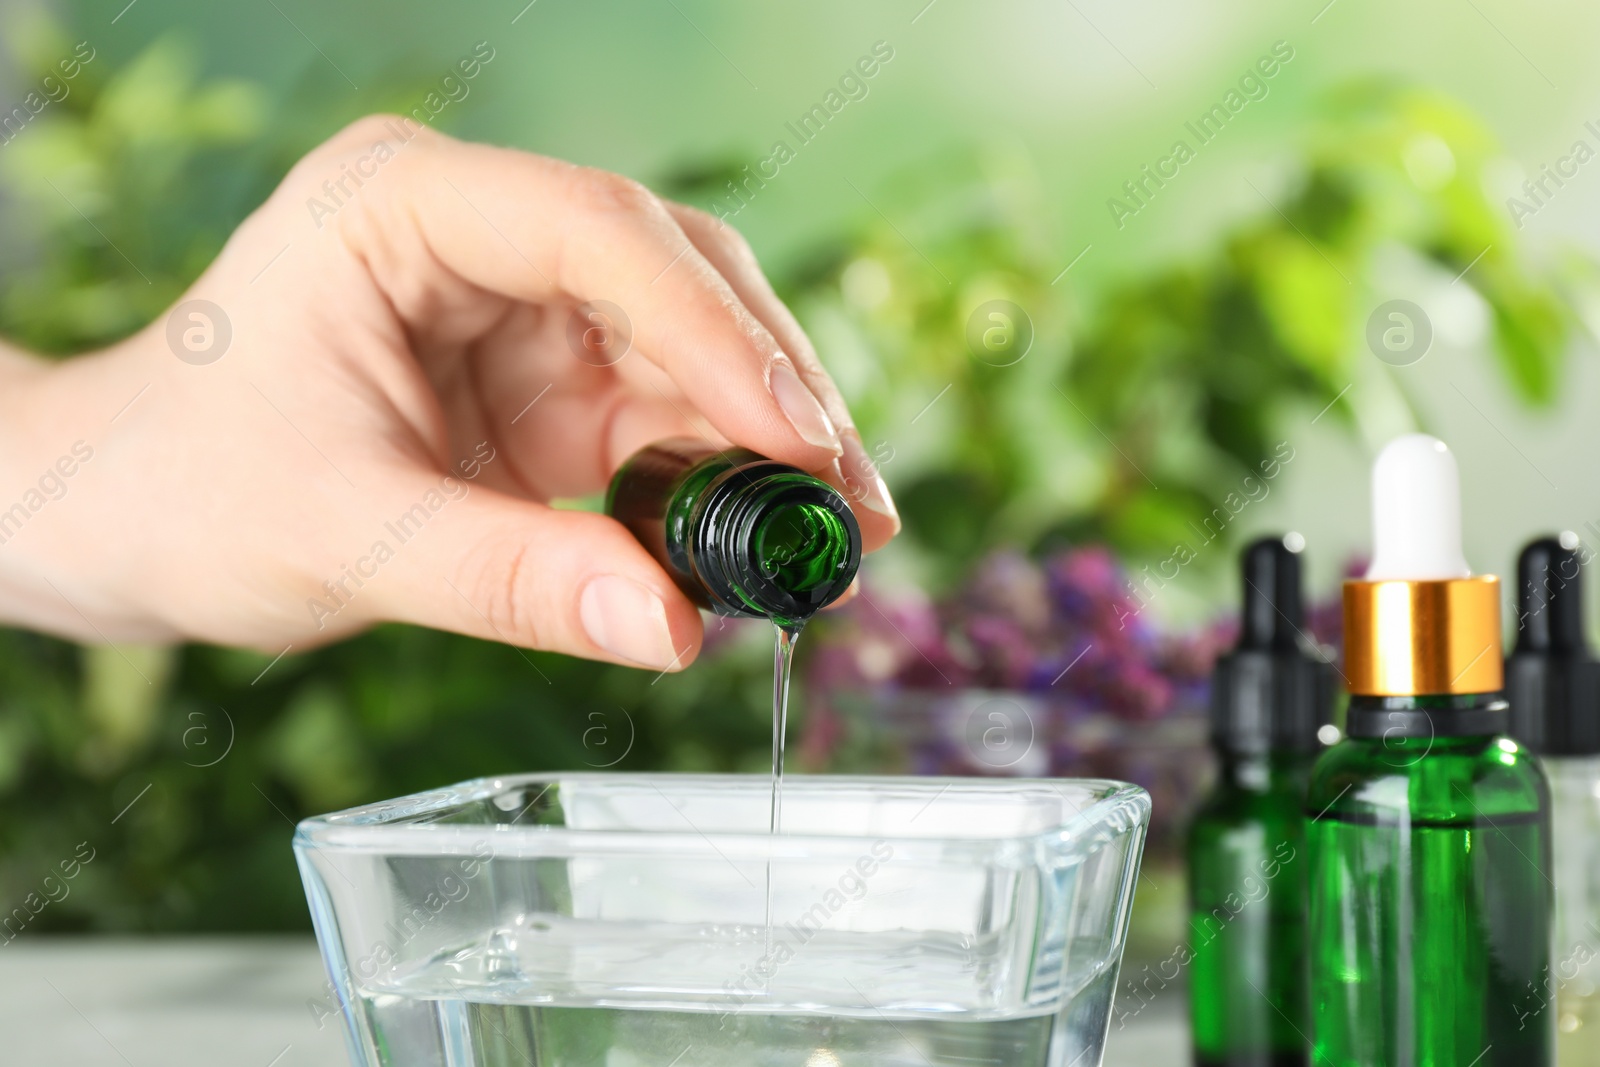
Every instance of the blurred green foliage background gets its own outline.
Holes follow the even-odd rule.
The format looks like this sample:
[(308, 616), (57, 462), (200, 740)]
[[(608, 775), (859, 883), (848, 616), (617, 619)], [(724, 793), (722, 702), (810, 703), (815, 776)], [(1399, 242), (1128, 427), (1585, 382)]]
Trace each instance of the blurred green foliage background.
[[(166, 26), (151, 5), (73, 5), (53, 17), (17, 16), (3, 30), (21, 95), (82, 40), (95, 49), (70, 91), (0, 147), (0, 203), (6, 235), (0, 270), (0, 335), (34, 351), (63, 357), (115, 341), (161, 315), (298, 155), (362, 112), (410, 108), (480, 38), (507, 55), (439, 124), (447, 130), (552, 151), (606, 143), (585, 160), (624, 168), (664, 193), (715, 209), (732, 181), (876, 39), (895, 38), (899, 50), (870, 93), (835, 118), (829, 141), (785, 169), (738, 217), (839, 379), (902, 507), (907, 535), (869, 571), (875, 582), (937, 592), (953, 587), (991, 550), (1105, 542), (1132, 566), (1164, 556), (1280, 441), (1290, 414), (1322, 413), (1354, 438), (1364, 431), (1347, 389), (1382, 372), (1360, 339), (1387, 262), (1471, 289), (1490, 323), (1482, 347), (1501, 387), (1535, 410), (1559, 399), (1569, 339), (1593, 274), (1583, 258), (1527, 258), (1495, 188), (1504, 150), (1469, 106), (1398, 76), (1331, 77), (1286, 64), (1269, 95), (1232, 121), (1263, 123), (1186, 167), (1238, 168), (1229, 154), (1253, 145), (1261, 165), (1236, 197), (1205, 212), (1192, 199), (1206, 183), (1184, 171), (1120, 227), (1105, 202), (1184, 131), (1179, 113), (1201, 114), (1277, 36), (1268, 26), (1174, 112), (1127, 106), (1140, 123), (1070, 192), (1059, 187), (1061, 145), (1043, 152), (969, 114), (951, 134), (931, 101), (915, 122), (904, 90), (919, 23), (947, 16), (940, 8), (875, 13), (885, 28), (796, 28), (779, 15), (726, 6), (584, 15), (548, 3), (490, 7), (456, 18), (298, 5), (248, 16), (192, 4)], [(286, 841), (299, 817), (483, 774), (556, 768), (760, 770), (768, 756), (770, 664), (764, 632), (732, 627), (694, 670), (665, 678), (407, 628), (388, 627), (332, 648), (282, 659), (216, 648), (84, 648), (21, 632), (0, 633), (0, 902), (23, 897), (44, 871), (86, 839), (98, 850), (68, 899), (39, 916), (40, 929), (299, 930), (308, 922)], [(591, 49), (588, 60), (558, 57), (574, 84), (519, 98), (516, 50), (524, 39)], [(973, 348), (973, 311), (997, 299), (1023, 309), (991, 351)], [(652, 63), (661, 93), (646, 100), (638, 74), (610, 90), (590, 80), (640, 61)], [(797, 33), (781, 63), (716, 46)], [(1192, 596), (1209, 606), (1227, 555), (1206, 558)], [(1125, 92), (1144, 87), (1113, 55), (1099, 77)], [(704, 110), (713, 92), (740, 95), (725, 115)], [(1188, 233), (1159, 215), (1170, 201), (1183, 203)], [(1416, 399), (1397, 378), (1387, 386), (1403, 406)], [(1294, 12), (1293, 34), (1310, 33), (1309, 12)], [(1036, 106), (1017, 121), (1039, 138)], [(1154, 231), (1117, 244), (1123, 227)]]

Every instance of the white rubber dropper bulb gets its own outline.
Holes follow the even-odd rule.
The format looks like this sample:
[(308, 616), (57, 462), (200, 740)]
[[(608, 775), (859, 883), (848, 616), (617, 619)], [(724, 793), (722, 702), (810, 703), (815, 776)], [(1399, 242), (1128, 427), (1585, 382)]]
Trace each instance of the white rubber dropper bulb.
[(1462, 549), (1459, 473), (1454, 456), (1443, 442), (1425, 434), (1409, 434), (1394, 439), (1385, 446), (1374, 463), (1372, 481), (1374, 556), (1365, 576), (1368, 581), (1391, 580), (1435, 580), (1471, 577)]

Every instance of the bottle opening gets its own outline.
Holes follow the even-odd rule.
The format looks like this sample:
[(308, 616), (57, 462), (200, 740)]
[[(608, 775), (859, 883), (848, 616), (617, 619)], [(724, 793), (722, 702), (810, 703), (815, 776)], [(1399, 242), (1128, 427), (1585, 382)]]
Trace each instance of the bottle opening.
[(810, 475), (772, 463), (756, 478), (749, 469), (715, 484), (708, 490), (695, 550), (696, 566), (712, 595), (734, 613), (768, 617), (781, 623), (801, 623), (845, 593), (860, 563), (861, 543), (860, 530), (843, 497), (826, 483)]
[(755, 533), (756, 551), (761, 573), (791, 596), (804, 598), (836, 582), (849, 557), (851, 538), (844, 522), (833, 510), (819, 503), (796, 502), (781, 505), (762, 519)]

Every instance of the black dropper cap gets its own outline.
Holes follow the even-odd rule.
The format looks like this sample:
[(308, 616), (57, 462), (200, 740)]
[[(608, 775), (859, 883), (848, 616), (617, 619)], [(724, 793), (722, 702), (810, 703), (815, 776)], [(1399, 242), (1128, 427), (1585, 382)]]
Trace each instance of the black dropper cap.
[(1223, 751), (1243, 752), (1285, 751), (1310, 752), (1319, 748), (1318, 729), (1332, 720), (1333, 687), (1331, 664), (1314, 653), (1305, 634), (1299, 535), (1256, 540), (1241, 552), (1243, 594), (1239, 642), (1233, 651), (1219, 658), (1212, 681), (1212, 741)]
[(1576, 536), (1569, 533), (1558, 538), (1546, 537), (1532, 541), (1521, 552), (1518, 562), (1517, 635), (1513, 653), (1505, 662), (1510, 734), (1537, 753), (1556, 756), (1600, 754), (1600, 670), (1591, 654), (1584, 634), (1581, 569)]

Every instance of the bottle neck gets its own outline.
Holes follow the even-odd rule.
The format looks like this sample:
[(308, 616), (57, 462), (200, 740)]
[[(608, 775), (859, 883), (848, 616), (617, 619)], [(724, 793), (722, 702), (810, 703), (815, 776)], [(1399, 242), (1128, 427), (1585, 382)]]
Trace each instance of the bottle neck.
[(1264, 793), (1286, 788), (1301, 788), (1316, 757), (1316, 752), (1279, 750), (1241, 751), (1218, 746), (1218, 785), (1243, 791)]
[(1290, 650), (1238, 648), (1218, 659), (1211, 684), (1211, 720), (1213, 745), (1233, 751), (1316, 751), (1319, 727), (1331, 721), (1334, 688), (1330, 666), (1297, 647)]
[(797, 626), (843, 594), (857, 573), (861, 552), (860, 529), (844, 498), (828, 484), (794, 468), (772, 462), (731, 469), (705, 491), (683, 545), (693, 567), (723, 613), (771, 618), (780, 625)]
[(1586, 650), (1573, 654), (1522, 650), (1506, 659), (1506, 695), (1510, 704), (1508, 733), (1533, 751), (1543, 756), (1579, 756), (1600, 754), (1600, 664), (1588, 657)]
[(1508, 705), (1500, 692), (1471, 694), (1433, 694), (1398, 696), (1351, 695), (1347, 714), (1346, 735), (1352, 738), (1383, 738), (1387, 739), (1465, 737), (1484, 737), (1505, 733), (1509, 727)]

